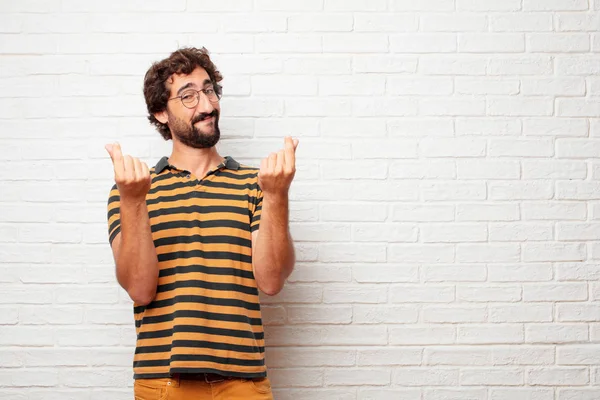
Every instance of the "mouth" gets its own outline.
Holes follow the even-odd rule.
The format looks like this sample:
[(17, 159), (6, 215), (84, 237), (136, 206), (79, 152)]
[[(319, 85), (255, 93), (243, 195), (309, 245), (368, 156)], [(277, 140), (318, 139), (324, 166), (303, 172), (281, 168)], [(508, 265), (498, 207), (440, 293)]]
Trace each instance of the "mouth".
[(214, 121), (214, 117), (212, 116), (207, 116), (201, 119), (200, 119), (193, 124), (200, 123), (208, 123)]
[(195, 118), (193, 125), (200, 124), (207, 124), (214, 123), (216, 117), (215, 113), (211, 113), (209, 114), (202, 114)]

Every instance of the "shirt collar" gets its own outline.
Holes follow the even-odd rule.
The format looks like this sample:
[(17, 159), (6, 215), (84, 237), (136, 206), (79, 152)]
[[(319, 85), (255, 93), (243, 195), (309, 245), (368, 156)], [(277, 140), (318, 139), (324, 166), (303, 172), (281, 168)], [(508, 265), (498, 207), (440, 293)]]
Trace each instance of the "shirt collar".
[[(223, 162), (218, 165), (217, 169), (221, 169), (224, 168), (234, 170), (239, 170), (240, 164), (231, 157), (230, 156), (226, 156)], [(158, 162), (155, 167), (155, 172), (157, 175), (164, 171), (166, 168), (175, 169), (175, 167), (169, 164), (167, 156), (163, 156)]]

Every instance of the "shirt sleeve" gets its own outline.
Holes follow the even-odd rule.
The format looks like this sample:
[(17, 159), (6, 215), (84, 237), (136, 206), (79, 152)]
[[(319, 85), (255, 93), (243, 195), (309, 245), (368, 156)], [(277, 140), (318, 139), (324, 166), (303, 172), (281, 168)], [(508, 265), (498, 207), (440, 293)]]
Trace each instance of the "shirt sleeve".
[(262, 208), (263, 197), (263, 193), (258, 184), (258, 170), (257, 175), (255, 189), (252, 197), (250, 206), (251, 210), (251, 223), (250, 225), (251, 229), (251, 233), (259, 229), (260, 220)]
[(111, 246), (114, 239), (120, 231), (120, 196), (116, 184), (114, 184), (109, 194), (107, 209), (108, 234), (109, 240)]

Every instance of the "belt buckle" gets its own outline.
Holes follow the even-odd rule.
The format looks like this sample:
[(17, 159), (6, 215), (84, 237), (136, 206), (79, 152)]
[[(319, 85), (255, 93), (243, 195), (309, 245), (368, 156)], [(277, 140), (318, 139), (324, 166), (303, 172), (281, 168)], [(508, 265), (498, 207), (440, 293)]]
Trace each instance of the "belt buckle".
[(208, 377), (215, 376), (220, 376), (217, 374), (209, 374), (205, 373), (204, 376), (206, 384), (207, 383), (219, 383), (225, 381), (225, 379), (224, 377), (213, 379)]

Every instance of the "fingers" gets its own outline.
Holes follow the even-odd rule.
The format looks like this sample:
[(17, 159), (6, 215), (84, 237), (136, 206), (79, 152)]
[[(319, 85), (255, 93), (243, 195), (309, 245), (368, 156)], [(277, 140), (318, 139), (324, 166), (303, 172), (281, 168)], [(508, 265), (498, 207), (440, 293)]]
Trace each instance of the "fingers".
[(119, 177), (123, 174), (124, 170), (123, 157), (120, 145), (118, 142), (113, 144), (107, 144), (105, 147), (110, 156), (113, 163), (116, 178), (118, 175)]
[(137, 181), (141, 181), (143, 178), (144, 177), (142, 163), (139, 159), (135, 158), (133, 158), (133, 163), (135, 172), (134, 175)]
[(284, 139), (285, 164), (286, 171), (292, 170), (295, 166), (295, 149), (297, 145), (297, 138), (296, 140), (296, 145), (290, 136), (289, 136)]
[(142, 162), (140, 162), (141, 164), (141, 171), (142, 177), (144, 177), (148, 179), (150, 181), (151, 179), (149, 169), (146, 163)]
[(268, 158), (267, 161), (267, 169), (270, 171), (274, 170), (275, 167), (277, 163), (277, 154), (275, 153), (271, 153)]
[(123, 157), (124, 170), (127, 177), (131, 179), (131, 178), (135, 177), (135, 167), (133, 157), (127, 155)]
[(285, 156), (285, 152), (284, 150), (280, 150), (277, 154), (277, 156), (275, 168), (275, 173), (277, 174), (281, 173), (284, 169), (285, 163), (286, 161)]

